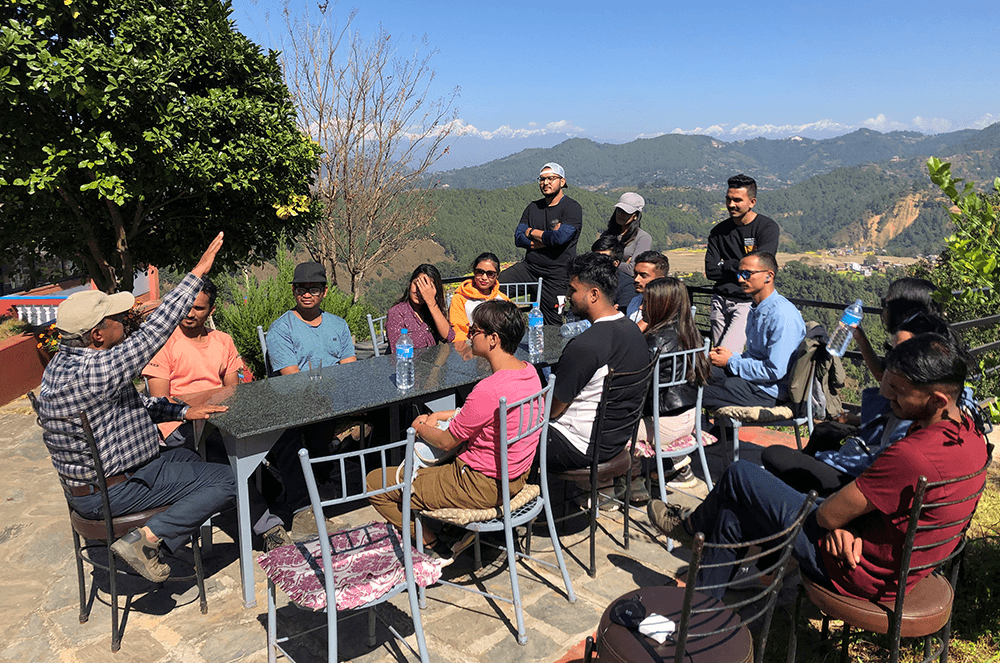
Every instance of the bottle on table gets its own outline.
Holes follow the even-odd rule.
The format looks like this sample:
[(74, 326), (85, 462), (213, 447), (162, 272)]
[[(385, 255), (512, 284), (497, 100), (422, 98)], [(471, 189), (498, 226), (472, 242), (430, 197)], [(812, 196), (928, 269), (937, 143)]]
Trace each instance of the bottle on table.
[(406, 328), (401, 329), (401, 335), (396, 345), (396, 364), (397, 388), (405, 390), (414, 387), (414, 346)]
[(591, 327), (591, 323), (588, 319), (577, 320), (573, 314), (569, 313), (566, 317), (566, 323), (561, 326), (560, 331), (560, 335), (565, 338), (572, 338), (582, 333)]
[(528, 317), (528, 341), (530, 360), (533, 363), (540, 362), (544, 354), (544, 332), (543, 328), (544, 322), (543, 316), (537, 303), (536, 303), (531, 310)]
[(831, 355), (839, 357), (843, 357), (847, 350), (853, 337), (852, 328), (858, 325), (862, 319), (863, 315), (863, 304), (862, 300), (858, 299), (851, 305), (847, 307), (832, 336), (828, 345), (828, 350)]

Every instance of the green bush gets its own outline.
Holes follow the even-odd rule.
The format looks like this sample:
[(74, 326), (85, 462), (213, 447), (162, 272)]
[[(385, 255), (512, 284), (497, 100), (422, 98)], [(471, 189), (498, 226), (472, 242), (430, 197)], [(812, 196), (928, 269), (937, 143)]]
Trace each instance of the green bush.
[[(265, 375), (263, 358), (257, 333), (257, 326), (261, 326), (266, 331), (277, 318), (295, 306), (295, 302), (290, 285), (295, 264), (285, 245), (281, 243), (275, 259), (276, 274), (260, 279), (246, 270), (235, 276), (228, 275), (217, 278), (220, 293), (224, 291), (232, 294), (232, 301), (226, 301), (220, 296), (215, 318), (219, 329), (231, 335), (237, 348), (248, 366), (258, 378)], [(341, 317), (346, 320), (355, 339), (367, 339), (369, 335), (366, 315), (373, 310), (363, 303), (352, 304), (350, 296), (336, 289), (331, 289), (322, 303), (323, 310)]]

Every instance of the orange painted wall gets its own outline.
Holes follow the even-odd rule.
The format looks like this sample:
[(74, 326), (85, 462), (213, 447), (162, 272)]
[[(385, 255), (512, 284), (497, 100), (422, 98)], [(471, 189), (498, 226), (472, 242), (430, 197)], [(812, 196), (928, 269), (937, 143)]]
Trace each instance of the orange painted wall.
[(33, 334), (27, 333), (0, 342), (0, 405), (5, 404), (25, 394), (40, 385), (45, 363), (42, 352), (37, 348), (37, 340)]

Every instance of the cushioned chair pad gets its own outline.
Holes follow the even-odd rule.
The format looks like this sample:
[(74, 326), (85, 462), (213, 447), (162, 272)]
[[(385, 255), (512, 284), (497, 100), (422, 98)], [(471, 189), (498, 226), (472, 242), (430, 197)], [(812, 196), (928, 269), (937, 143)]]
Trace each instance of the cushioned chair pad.
[[(446, 521), (463, 525), (475, 522), (484, 522), (504, 517), (502, 506), (478, 509), (471, 509), (451, 508), (426, 511), (422, 513), (423, 516)], [(510, 502), (512, 512), (516, 512), (520, 508), (539, 497), (540, 493), (540, 486), (533, 484), (525, 484), (523, 488), (512, 498)]]
[(773, 422), (794, 419), (794, 414), (791, 408), (785, 405), (777, 405), (773, 407), (747, 406), (727, 406), (719, 408), (716, 413), (722, 416), (746, 423)]
[[(937, 574), (932, 574), (918, 582), (905, 598), (901, 637), (921, 637), (938, 632), (948, 621), (954, 596), (952, 588), (946, 579)], [(863, 599), (841, 595), (830, 589), (812, 582), (803, 575), (803, 585), (809, 599), (824, 613), (835, 619), (841, 619), (856, 627), (883, 634), (887, 633), (889, 625), (889, 616), (894, 607), (894, 601), (879, 603)]]
[[(610, 621), (612, 607), (620, 600), (639, 597), (647, 614), (656, 613), (671, 619), (679, 626), (685, 590), (680, 587), (660, 587), (642, 588), (621, 596), (610, 604), (602, 616), (597, 632), (600, 663), (674, 663), (676, 644), (668, 639), (663, 645), (635, 631)], [(753, 658), (753, 639), (744, 625), (727, 633), (699, 638), (694, 636), (698, 633), (708, 632), (740, 622), (739, 617), (729, 609), (702, 615), (692, 614), (684, 660), (693, 663), (749, 663)], [(692, 606), (697, 609), (710, 608), (722, 603), (696, 592)]]
[[(144, 526), (146, 522), (156, 514), (166, 511), (170, 506), (163, 506), (117, 517), (112, 520), (115, 539), (122, 537), (133, 528)], [(106, 540), (106, 527), (103, 518), (94, 520), (86, 519), (75, 511), (71, 511), (71, 522), (73, 529), (85, 539), (90, 540)]]

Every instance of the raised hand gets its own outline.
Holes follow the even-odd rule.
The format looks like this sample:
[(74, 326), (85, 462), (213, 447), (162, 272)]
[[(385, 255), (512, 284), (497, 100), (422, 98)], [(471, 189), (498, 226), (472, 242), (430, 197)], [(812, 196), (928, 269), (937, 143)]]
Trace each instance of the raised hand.
[(220, 232), (211, 242), (199, 261), (191, 271), (195, 275), (200, 278), (206, 275), (210, 270), (214, 262), (216, 256), (223, 244), (224, 233)]

